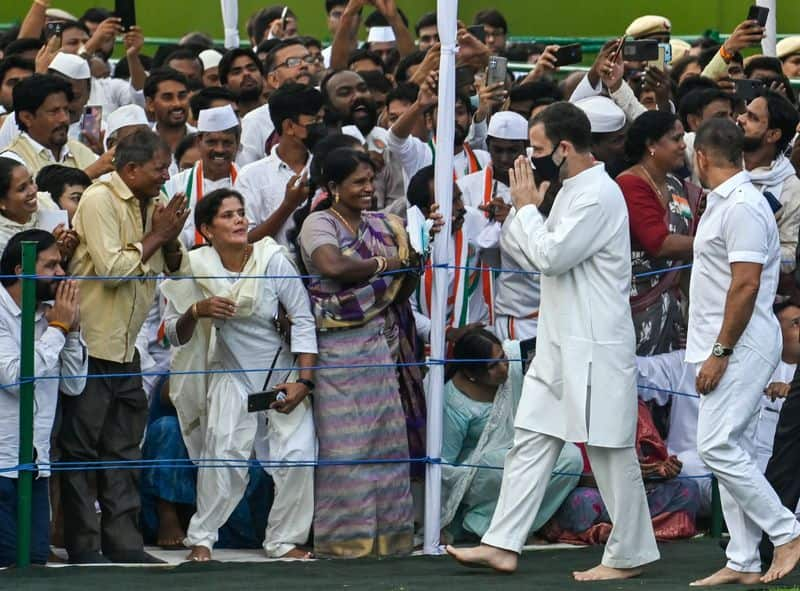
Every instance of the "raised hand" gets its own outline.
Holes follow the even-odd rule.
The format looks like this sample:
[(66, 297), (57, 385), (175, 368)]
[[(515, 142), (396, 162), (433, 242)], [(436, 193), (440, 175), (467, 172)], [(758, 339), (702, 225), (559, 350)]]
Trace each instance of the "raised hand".
[(177, 239), (181, 232), (190, 213), (188, 206), (188, 200), (184, 193), (176, 193), (166, 206), (159, 203), (155, 207), (152, 218), (152, 232), (157, 235), (161, 240), (162, 244), (167, 244)]
[(550, 183), (546, 181), (537, 186), (535, 182), (533, 171), (531, 167), (530, 162), (525, 156), (519, 156), (514, 163), (514, 167), (509, 169), (510, 191), (515, 208), (518, 210), (527, 205), (534, 205), (538, 208), (542, 203)]
[(70, 331), (77, 328), (79, 321), (79, 292), (77, 281), (73, 280), (58, 280), (59, 282), (56, 291), (53, 305), (45, 314), (46, 319), (50, 322), (57, 322), (70, 328)]
[(123, 35), (123, 44), (125, 48), (126, 56), (129, 57), (139, 54), (144, 45), (144, 36), (141, 28), (137, 26), (133, 26)]
[(306, 201), (309, 193), (308, 181), (308, 172), (305, 171), (301, 174), (297, 174), (291, 177), (286, 186), (284, 198), (284, 201), (294, 209), (296, 209)]

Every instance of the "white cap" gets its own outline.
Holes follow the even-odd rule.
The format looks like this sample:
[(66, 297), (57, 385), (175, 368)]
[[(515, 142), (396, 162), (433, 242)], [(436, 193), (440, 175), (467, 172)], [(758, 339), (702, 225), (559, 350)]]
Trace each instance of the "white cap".
[(45, 12), (46, 18), (56, 21), (78, 21), (77, 17), (70, 13), (64, 10), (57, 8), (47, 8)]
[(368, 34), (367, 43), (376, 43), (395, 42), (396, 38), (393, 29), (388, 26), (377, 26), (369, 28)]
[(217, 132), (229, 130), (240, 125), (239, 120), (231, 104), (219, 107), (204, 109), (199, 112), (197, 130), (199, 132)]
[(619, 131), (625, 126), (626, 120), (625, 112), (612, 100), (604, 96), (590, 96), (573, 103), (582, 110), (587, 116), (590, 122), (592, 133), (609, 133)]
[(207, 49), (199, 53), (199, 58), (203, 65), (204, 71), (212, 68), (218, 67), (220, 62), (222, 58), (222, 54), (214, 49)]
[(124, 127), (139, 125), (150, 126), (143, 108), (134, 104), (130, 104), (121, 107), (109, 114), (106, 121), (106, 137), (110, 137), (120, 129)]
[(56, 71), (71, 79), (80, 80), (90, 79), (91, 74), (88, 62), (84, 58), (71, 54), (60, 52), (54, 57), (48, 68)]
[(776, 50), (776, 55), (779, 59), (783, 59), (795, 54), (800, 53), (800, 36), (791, 36), (783, 39), (777, 43)]
[(509, 111), (500, 111), (492, 116), (489, 122), (488, 131), (488, 135), (495, 138), (516, 141), (520, 140), (524, 141), (528, 141), (528, 123), (525, 118), (517, 113)]

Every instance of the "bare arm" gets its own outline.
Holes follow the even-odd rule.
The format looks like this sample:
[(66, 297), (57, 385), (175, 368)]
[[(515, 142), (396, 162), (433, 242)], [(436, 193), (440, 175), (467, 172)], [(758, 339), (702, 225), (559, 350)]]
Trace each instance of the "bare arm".
[(414, 52), (416, 49), (413, 38), (408, 28), (403, 21), (399, 14), (395, 0), (375, 0), (375, 4), (378, 10), (385, 16), (395, 35), (397, 48), (401, 58)]
[(331, 48), (331, 59), (330, 66), (333, 71), (347, 69), (347, 64), (350, 53), (356, 48), (357, 44), (358, 29), (361, 21), (361, 10), (367, 2), (364, 0), (349, 0), (349, 1), (341, 17), (339, 26), (334, 37)]
[(663, 242), (660, 249), (656, 254), (657, 257), (675, 259), (691, 259), (693, 255), (693, 247), (694, 237), (677, 234), (669, 234)]
[(717, 341), (726, 347), (734, 348), (750, 320), (759, 290), (762, 265), (757, 263), (738, 262), (731, 264), (731, 283), (727, 293), (722, 326), (719, 333)]
[(42, 2), (32, 2), (28, 12), (25, 17), (20, 27), (18, 38), (34, 38), (38, 39), (41, 35), (44, 29), (46, 20), (46, 11), (50, 4), (50, 0), (42, 0)]
[[(375, 258), (367, 259), (352, 258), (342, 255), (338, 248), (329, 244), (318, 247), (311, 255), (314, 265), (322, 276), (334, 279), (343, 283), (357, 283), (368, 279), (376, 273), (379, 266)], [(394, 264), (394, 269), (399, 268), (399, 261), (391, 258), (388, 262)]]

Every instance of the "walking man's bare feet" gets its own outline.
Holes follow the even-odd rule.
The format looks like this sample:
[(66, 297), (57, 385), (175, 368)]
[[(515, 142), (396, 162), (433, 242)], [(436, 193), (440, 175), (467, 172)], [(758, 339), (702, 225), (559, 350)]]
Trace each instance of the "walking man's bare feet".
[(736, 571), (727, 567), (724, 567), (711, 575), (702, 579), (697, 580), (691, 583), (690, 586), (713, 586), (725, 584), (755, 584), (759, 583), (760, 573), (746, 572), (742, 572)]
[(772, 564), (766, 573), (760, 578), (760, 582), (765, 583), (770, 583), (783, 577), (790, 573), (797, 565), (800, 560), (800, 537), (796, 537), (788, 543), (775, 547)]
[(641, 568), (629, 568), (623, 569), (608, 567), (601, 564), (585, 571), (574, 571), (573, 576), (576, 581), (590, 581), (611, 580), (626, 579), (640, 576), (643, 572)]
[(203, 562), (211, 560), (211, 550), (203, 546), (199, 545), (197, 546), (192, 546), (190, 554), (186, 557), (188, 561)]
[(279, 557), (281, 558), (298, 559), (302, 559), (306, 560), (315, 558), (312, 552), (304, 550), (298, 547), (296, 547)]
[(447, 544), (446, 549), (447, 553), (463, 565), (472, 568), (491, 568), (498, 572), (510, 574), (516, 570), (518, 561), (518, 557), (517, 553), (487, 545), (481, 544), (480, 546), (469, 548), (456, 548)]

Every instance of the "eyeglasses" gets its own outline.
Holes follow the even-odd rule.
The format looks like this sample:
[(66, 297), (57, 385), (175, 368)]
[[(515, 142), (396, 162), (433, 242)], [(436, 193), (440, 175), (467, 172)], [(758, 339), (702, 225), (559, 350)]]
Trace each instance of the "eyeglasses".
[(304, 62), (307, 64), (313, 64), (323, 57), (320, 54), (319, 58), (318, 58), (310, 54), (308, 54), (302, 57), (291, 57), (287, 59), (283, 62), (276, 65), (276, 68), (284, 67), (293, 68), (300, 66)]

